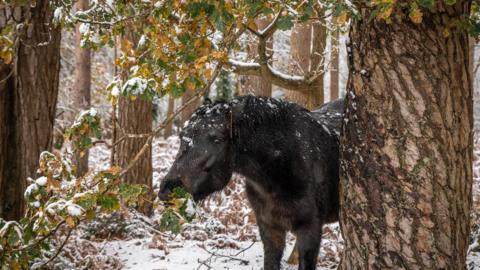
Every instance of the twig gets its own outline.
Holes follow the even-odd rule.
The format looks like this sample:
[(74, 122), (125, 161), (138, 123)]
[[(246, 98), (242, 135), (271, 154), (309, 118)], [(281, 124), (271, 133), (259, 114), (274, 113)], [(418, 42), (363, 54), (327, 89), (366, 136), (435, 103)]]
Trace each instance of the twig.
[(8, 73), (6, 77), (5, 77), (0, 80), (0, 84), (4, 83), (5, 82), (13, 75), (14, 71), (14, 70), (15, 69), (11, 68), (9, 73)]
[(237, 256), (249, 249), (257, 242), (255, 241), (253, 241), (249, 246), (241, 250), (232, 256)]
[(208, 263), (207, 265), (207, 261), (210, 262), (213, 257), (213, 255), (209, 255), (211, 256), (204, 260), (197, 259), (198, 264), (199, 262), (199, 267), (198, 265), (197, 270), (200, 270), (202, 266), (208, 267), (206, 268), (208, 269), (212, 269), (212, 268)]
[[(201, 248), (211, 255), (215, 257), (219, 257), (226, 258), (231, 260), (240, 261), (242, 264), (247, 265), (249, 264), (249, 261), (242, 259), (234, 257), (235, 255), (231, 256), (222, 254), (220, 254), (210, 251), (204, 247), (202, 246), (200, 246)], [(254, 245), (252, 243), (252, 245), (250, 247)]]
[(61, 245), (57, 250), (54, 256), (52, 257), (47, 261), (40, 266), (40, 269), (43, 269), (47, 264), (51, 262), (60, 254), (64, 247), (70, 237), (73, 230), (73, 228), (71, 228), (68, 232), (68, 233), (65, 239)]
[(28, 245), (20, 247), (20, 248), (12, 250), (14, 251), (18, 251), (23, 250), (28, 248), (33, 247), (38, 245), (51, 236), (59, 229), (61, 225), (65, 224), (65, 222), (67, 221), (63, 220), (57, 224), (55, 228), (38, 240)]

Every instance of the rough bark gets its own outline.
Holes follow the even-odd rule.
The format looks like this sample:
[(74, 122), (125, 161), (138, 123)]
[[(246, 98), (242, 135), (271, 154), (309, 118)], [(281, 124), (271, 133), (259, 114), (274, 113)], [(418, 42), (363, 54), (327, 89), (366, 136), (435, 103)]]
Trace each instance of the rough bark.
[[(460, 29), (451, 27), (465, 14), (469, 14), (469, 2), (460, 0), (450, 7), (442, 1), (436, 1), (436, 7), (430, 11), (424, 10), (423, 23), (415, 24), (408, 19), (408, 9), (397, 8), (391, 16), (392, 22), (388, 24), (378, 20), (369, 20), (372, 9), (359, 5), (360, 20), (353, 22), (350, 34), (350, 73), (347, 89), (347, 107), (341, 141), (341, 207), (340, 220), (345, 246), (340, 269), (464, 269), (469, 236), (469, 216), (471, 204), (472, 170), (472, 89), (470, 84), (468, 35)], [(451, 34), (446, 38), (443, 33), (448, 28)]]
[[(90, 49), (80, 48), (81, 34), (79, 30), (80, 23), (76, 27), (76, 37), (75, 60), (75, 82), (70, 94), (72, 105), (79, 111), (85, 110), (89, 108), (91, 103), (91, 95), (90, 91), (91, 87), (91, 54)], [(83, 176), (88, 170), (88, 162), (89, 152), (87, 150), (82, 153), (77, 153), (74, 157), (74, 161), (77, 171), (77, 176)], [(87, 10), (89, 5), (89, 0), (79, 0), (76, 4), (77, 10)]]
[[(138, 98), (134, 100), (128, 98), (120, 97), (118, 105), (118, 117), (119, 125), (122, 131), (127, 134), (146, 134), (152, 132), (153, 114), (152, 102)], [(151, 144), (144, 154), (140, 158), (138, 162), (124, 175), (123, 179), (125, 183), (134, 184), (142, 184), (147, 186), (151, 192), (152, 186), (152, 179), (153, 175), (152, 164), (152, 151)], [(117, 163), (120, 167), (125, 168), (142, 148), (148, 138), (127, 138), (120, 143), (119, 142), (116, 152), (117, 157), (115, 159)], [(146, 200), (136, 208), (146, 215), (150, 215), (152, 211), (152, 204)], [(138, 42), (133, 30), (129, 28), (125, 37), (134, 44)], [(150, 200), (154, 197), (149, 194), (148, 199)], [(119, 138), (123, 135), (119, 133)], [(126, 73), (124, 77), (126, 78)]]
[(299, 104), (307, 108), (312, 109), (321, 105), (324, 101), (324, 95), (323, 90), (324, 86), (323, 79), (323, 55), (326, 42), (326, 30), (325, 26), (319, 23), (309, 23), (307, 24), (297, 24), (292, 31), (291, 38), (291, 58), (290, 62), (291, 68), (291, 73), (304, 76), (314, 73), (318, 74), (315, 79), (311, 84), (308, 90), (303, 92), (293, 89), (285, 90), (285, 95), (288, 100)]
[[(239, 75), (238, 85), (239, 89), (238, 91), (240, 95), (247, 95), (249, 94), (259, 96), (265, 96), (270, 97), (272, 93), (272, 84), (270, 80), (266, 78), (261, 76), (247, 75)], [(250, 61), (254, 59), (258, 58), (258, 43), (254, 42), (247, 45), (247, 57)], [(255, 21), (258, 28), (262, 30), (267, 27), (270, 22), (267, 18), (260, 18)], [(271, 40), (267, 41), (266, 49), (269, 50), (273, 49), (273, 44)]]
[(330, 70), (330, 100), (335, 100), (339, 98), (339, 47), (338, 49), (339, 44), (338, 39), (339, 39), (339, 35), (338, 31), (334, 31), (332, 35), (331, 42), (331, 47)]
[[(24, 28), (17, 28), (17, 34), (20, 38), (16, 50), (16, 55), (12, 64), (8, 65), (0, 64), (0, 107), (0, 137), (0, 217), (7, 219), (18, 219), (23, 216), (24, 208), (23, 194), (26, 186), (26, 178), (36, 176), (39, 155), (43, 151), (52, 149), (53, 127), (58, 90), (58, 83), (60, 63), (60, 29), (51, 27), (52, 11), (48, 1), (38, 0), (34, 8), (16, 7), (13, 15), (16, 22), (29, 22), (24, 24)], [(11, 8), (5, 7), (0, 10), (0, 30), (4, 27), (6, 22), (12, 19)]]

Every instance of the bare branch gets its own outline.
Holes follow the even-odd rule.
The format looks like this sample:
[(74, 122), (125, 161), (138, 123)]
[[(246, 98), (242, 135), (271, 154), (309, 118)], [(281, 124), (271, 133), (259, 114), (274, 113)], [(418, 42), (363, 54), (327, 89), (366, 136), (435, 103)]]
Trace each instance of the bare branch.
[(304, 76), (300, 76), (290, 75), (283, 73), (275, 69), (271, 65), (265, 64), (267, 70), (263, 71), (259, 63), (247, 63), (234, 60), (230, 60), (225, 64), (228, 66), (237, 74), (242, 75), (260, 76), (265, 78), (271, 81), (274, 85), (294, 91), (305, 92), (310, 88), (313, 80), (307, 80)]
[(55, 254), (47, 261), (40, 266), (40, 269), (42, 269), (56, 258), (60, 254), (63, 249), (65, 245), (69, 239), (73, 230), (73, 228), (68, 231), (67, 235), (64, 240), (60, 246), (57, 250)]
[(271, 57), (268, 56), (266, 47), (267, 41), (275, 32), (277, 30), (278, 22), (282, 12), (282, 9), (267, 27), (261, 31), (257, 31), (247, 26), (246, 28), (257, 37), (259, 41), (258, 47), (257, 47), (259, 59), (258, 63), (245, 63), (234, 60), (230, 60), (225, 64), (231, 68), (233, 72), (242, 75), (246, 75), (259, 76), (271, 81), (274, 85), (294, 91), (304, 92), (308, 92), (319, 75), (318, 72), (311, 72), (305, 76), (298, 76), (285, 74), (275, 69), (268, 63)]

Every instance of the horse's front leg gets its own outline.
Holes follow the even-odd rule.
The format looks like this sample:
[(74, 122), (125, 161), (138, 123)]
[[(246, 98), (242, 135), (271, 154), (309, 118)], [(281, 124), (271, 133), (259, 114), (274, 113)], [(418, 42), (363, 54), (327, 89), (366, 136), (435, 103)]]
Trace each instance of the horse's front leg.
[(273, 227), (259, 221), (257, 221), (259, 228), (260, 234), (264, 247), (264, 270), (280, 270), (281, 261), (285, 244), (285, 239), (286, 231), (282, 229)]

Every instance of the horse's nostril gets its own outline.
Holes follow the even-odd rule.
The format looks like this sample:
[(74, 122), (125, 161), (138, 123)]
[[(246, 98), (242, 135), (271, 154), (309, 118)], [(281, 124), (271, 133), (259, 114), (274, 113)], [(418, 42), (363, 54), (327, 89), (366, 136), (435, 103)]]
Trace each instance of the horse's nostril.
[(164, 189), (166, 190), (161, 190), (158, 194), (159, 199), (163, 201), (168, 201), (169, 199), (169, 197), (171, 193), (170, 189)]
[(173, 191), (176, 187), (180, 187), (182, 186), (182, 182), (178, 179), (167, 178), (162, 181), (158, 195), (159, 199), (163, 200), (161, 201), (166, 201), (170, 200), (170, 196)]

